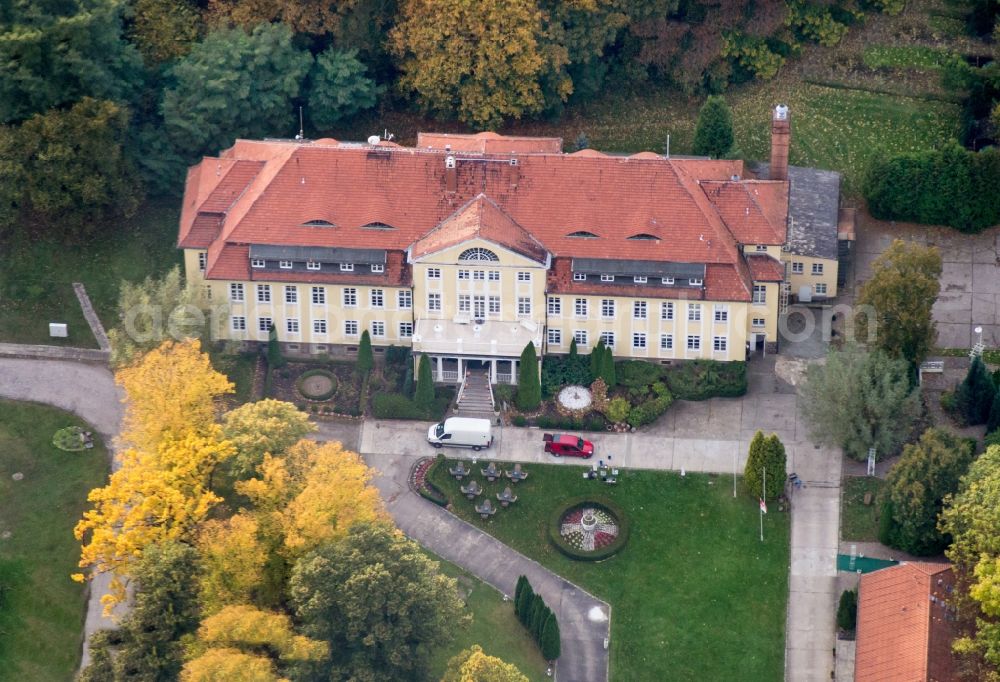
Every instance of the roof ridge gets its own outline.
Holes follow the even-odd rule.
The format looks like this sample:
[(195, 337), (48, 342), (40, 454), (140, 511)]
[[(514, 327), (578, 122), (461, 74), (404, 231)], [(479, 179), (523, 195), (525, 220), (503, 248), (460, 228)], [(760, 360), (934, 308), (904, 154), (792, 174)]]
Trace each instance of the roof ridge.
[[(732, 254), (737, 256), (734, 260), (739, 260), (736, 245), (738, 241), (714, 204), (700, 186), (700, 181), (692, 178), (675, 164), (674, 160), (668, 159), (669, 164), (680, 181), (679, 183), (692, 199), (709, 223), (719, 234), (720, 239), (729, 239), (725, 246)], [(697, 191), (692, 191), (689, 185), (693, 181), (697, 186)], [(711, 207), (711, 211), (705, 211), (705, 202)]]

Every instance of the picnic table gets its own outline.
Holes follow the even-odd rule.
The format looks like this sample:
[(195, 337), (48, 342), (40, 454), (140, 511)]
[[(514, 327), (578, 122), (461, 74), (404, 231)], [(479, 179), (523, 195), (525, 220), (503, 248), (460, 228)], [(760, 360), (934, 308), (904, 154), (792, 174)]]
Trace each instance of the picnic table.
[(487, 498), (481, 505), (476, 505), (475, 509), (480, 515), (482, 519), (486, 519), (495, 514), (497, 510)]
[(467, 485), (461, 486), (460, 490), (468, 499), (472, 500), (483, 492), (483, 488), (479, 485), (477, 481), (473, 480)]
[(511, 503), (516, 502), (517, 496), (513, 494), (511, 489), (508, 485), (502, 493), (497, 493), (496, 496), (502, 507), (508, 507)]
[(514, 469), (505, 471), (506, 478), (510, 478), (512, 482), (516, 483), (527, 478), (529, 473), (523, 470), (522, 469), (521, 464), (515, 464)]
[(449, 468), (449, 474), (456, 478), (457, 480), (461, 481), (463, 477), (468, 476), (471, 472), (470, 468), (465, 467), (464, 462), (459, 461), (456, 466)]
[(495, 462), (490, 462), (488, 466), (481, 470), (482, 475), (490, 482), (494, 482), (501, 475), (499, 470)]

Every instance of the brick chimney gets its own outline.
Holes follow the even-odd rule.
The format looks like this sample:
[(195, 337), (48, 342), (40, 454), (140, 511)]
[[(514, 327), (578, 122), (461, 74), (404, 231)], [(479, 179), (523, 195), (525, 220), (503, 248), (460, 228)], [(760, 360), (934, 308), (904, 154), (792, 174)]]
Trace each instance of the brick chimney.
[(771, 141), (770, 180), (788, 180), (788, 164), (790, 140), (790, 115), (788, 105), (777, 105), (773, 111), (772, 120)]
[(451, 193), (455, 193), (457, 190), (457, 177), (456, 158), (449, 154), (445, 159), (446, 192)]

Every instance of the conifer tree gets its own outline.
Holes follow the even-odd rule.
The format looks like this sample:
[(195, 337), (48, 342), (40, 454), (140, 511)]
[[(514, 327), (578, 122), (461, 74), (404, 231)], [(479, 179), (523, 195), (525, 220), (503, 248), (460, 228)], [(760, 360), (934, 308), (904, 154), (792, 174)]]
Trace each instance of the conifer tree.
[(734, 142), (732, 113), (722, 96), (709, 96), (700, 111), (697, 121), (693, 149), (694, 154), (700, 156), (708, 156), (712, 158), (723, 158), (731, 152)]
[(374, 365), (374, 359), (369, 332), (366, 328), (362, 334), (359, 345), (357, 360), (357, 369), (362, 376), (366, 375), (370, 372)]
[(956, 391), (956, 405), (969, 425), (983, 424), (988, 420), (992, 407), (996, 390), (991, 377), (981, 358), (977, 356), (973, 359), (965, 378)]
[(517, 392), (517, 404), (519, 409), (523, 411), (530, 411), (538, 408), (541, 401), (541, 387), (538, 372), (538, 363), (534, 343), (529, 341), (522, 352), (520, 359), (519, 376), (519, 382)]
[(561, 654), (561, 637), (557, 619), (553, 613), (549, 611), (548, 616), (543, 626), (539, 644), (543, 658), (547, 661), (553, 661), (559, 658)]
[(569, 358), (574, 361), (578, 356), (578, 348), (576, 340), (574, 335), (571, 341), (569, 351)]
[(768, 481), (766, 488), (766, 500), (776, 499), (781, 492), (786, 473), (786, 453), (783, 445), (775, 433), (765, 437), (761, 431), (757, 431), (751, 442), (744, 475), (744, 484), (750, 493), (759, 498), (764, 497), (764, 475), (765, 469)]
[(600, 377), (604, 358), (604, 351), (605, 345), (602, 337), (591, 351), (590, 358), (590, 365), (591, 373), (594, 378)]
[(418, 406), (427, 408), (431, 406), (434, 399), (434, 391), (433, 380), (429, 358), (425, 355), (421, 355), (418, 362), (418, 372), (414, 399), (414, 403)]

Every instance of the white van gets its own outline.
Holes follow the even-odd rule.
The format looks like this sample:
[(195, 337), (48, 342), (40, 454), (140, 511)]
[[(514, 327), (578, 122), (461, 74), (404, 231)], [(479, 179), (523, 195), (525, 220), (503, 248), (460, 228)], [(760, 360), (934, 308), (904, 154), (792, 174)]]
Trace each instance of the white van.
[(490, 446), (493, 441), (491, 429), (491, 421), (487, 419), (480, 419), (453, 417), (430, 427), (427, 436), (428, 442), (439, 448), (444, 446), (469, 447), (476, 451)]

